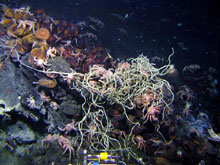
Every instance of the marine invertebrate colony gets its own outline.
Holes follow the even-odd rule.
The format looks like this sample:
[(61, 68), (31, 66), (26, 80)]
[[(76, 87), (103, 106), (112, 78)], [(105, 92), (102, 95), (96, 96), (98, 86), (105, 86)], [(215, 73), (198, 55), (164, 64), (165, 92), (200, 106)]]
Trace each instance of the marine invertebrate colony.
[(68, 151), (69, 151), (69, 160), (71, 160), (72, 153), (74, 152), (74, 147), (73, 149), (72, 144), (69, 139), (68, 139), (61, 135), (60, 136), (56, 134), (52, 135), (50, 134), (42, 140), (41, 143), (42, 147), (44, 144), (44, 143), (48, 142), (52, 142), (56, 140), (57, 140), (59, 144), (64, 150), (63, 154), (67, 153), (65, 152)]
[[(69, 160), (73, 152), (78, 152), (83, 148), (87, 148), (92, 151), (113, 151), (126, 152), (128, 158), (131, 156), (140, 163), (138, 156), (135, 151), (131, 149), (130, 145), (132, 141), (137, 145), (137, 149), (142, 149), (146, 150), (146, 139), (135, 131), (137, 127), (142, 129), (152, 122), (159, 124), (159, 121), (164, 119), (164, 113), (165, 109), (169, 109), (174, 97), (169, 82), (161, 77), (167, 73), (171, 65), (170, 58), (174, 53), (174, 50), (168, 58), (168, 64), (160, 68), (156, 68), (143, 53), (136, 58), (129, 59), (125, 62), (117, 62), (111, 57), (107, 51), (100, 46), (96, 47), (87, 47), (85, 40), (91, 41), (97, 39), (97, 37), (88, 32), (82, 34), (78, 27), (73, 24), (69, 24), (64, 21), (56, 24), (50, 17), (35, 17), (30, 13), (25, 10), (19, 10), (19, 13), (27, 14), (28, 18), (19, 17), (15, 18), (18, 25), (8, 24), (7, 35), (10, 39), (16, 40), (15, 45), (9, 47), (13, 50), (19, 63), (26, 68), (30, 69), (40, 77), (38, 82), (33, 82), (46, 90), (50, 91), (51, 95), (47, 96), (45, 92), (41, 92), (39, 96), (42, 102), (43, 106), (45, 105), (49, 120), (52, 116), (52, 113), (59, 110), (62, 99), (55, 95), (56, 90), (62, 89), (69, 93), (76, 92), (78, 97), (83, 101), (80, 114), (74, 122), (68, 124), (64, 124), (64, 128), (52, 128), (55, 130), (48, 129), (53, 135), (48, 135), (41, 143), (58, 140), (59, 145), (64, 149), (64, 153), (69, 150)], [(104, 26), (104, 22), (89, 16), (89, 26), (96, 28)], [(36, 107), (34, 98), (31, 96), (25, 100), (32, 110)], [(4, 14), (13, 19), (15, 10), (5, 9)], [(18, 50), (17, 40), (21, 47), (24, 47), (27, 52), (21, 56)], [(119, 129), (119, 134), (115, 133), (118, 125), (124, 125), (125, 120), (127, 129)], [(60, 66), (60, 60), (64, 60), (69, 67)], [(121, 107), (116, 110), (112, 107)], [(63, 136), (62, 134), (68, 135), (68, 138)], [(81, 46), (79, 40), (83, 40)], [(54, 135), (58, 132), (61, 135)], [(87, 26), (83, 24), (79, 26)], [(49, 79), (44, 77), (51, 77)]]

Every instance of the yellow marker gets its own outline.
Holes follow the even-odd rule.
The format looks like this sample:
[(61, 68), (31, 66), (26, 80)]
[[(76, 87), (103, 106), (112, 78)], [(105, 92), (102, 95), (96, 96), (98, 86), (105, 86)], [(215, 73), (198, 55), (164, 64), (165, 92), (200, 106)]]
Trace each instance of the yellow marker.
[(102, 152), (104, 153), (100, 153), (100, 160), (106, 160), (108, 157), (108, 153), (106, 152)]

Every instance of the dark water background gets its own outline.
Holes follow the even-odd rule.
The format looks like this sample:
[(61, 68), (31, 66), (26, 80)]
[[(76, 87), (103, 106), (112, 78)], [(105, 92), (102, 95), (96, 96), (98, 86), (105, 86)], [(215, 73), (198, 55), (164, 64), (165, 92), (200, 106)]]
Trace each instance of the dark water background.
[[(43, 8), (47, 14), (57, 19), (64, 19), (75, 23), (86, 20), (88, 16), (96, 17), (105, 23), (105, 27), (99, 31), (98, 42), (104, 47), (112, 51), (112, 57), (119, 57), (123, 59), (130, 57), (134, 57), (138, 55), (138, 53), (143, 53), (148, 56), (162, 56), (165, 58), (171, 53), (171, 47), (175, 48), (175, 55), (173, 58), (174, 65), (181, 71), (185, 65), (196, 64), (200, 65), (204, 70), (211, 66), (219, 70), (220, 36), (220, 1), (216, 0), (142, 0), (22, 0), (24, 1), (16, 0), (12, 1), (2, 1), (6, 4), (11, 4), (12, 7), (30, 6), (32, 12), (33, 11)], [(134, 14), (123, 22), (111, 15), (112, 13), (124, 16), (127, 13)], [(122, 28), (126, 30), (128, 34), (127, 36), (120, 33), (116, 28)]]

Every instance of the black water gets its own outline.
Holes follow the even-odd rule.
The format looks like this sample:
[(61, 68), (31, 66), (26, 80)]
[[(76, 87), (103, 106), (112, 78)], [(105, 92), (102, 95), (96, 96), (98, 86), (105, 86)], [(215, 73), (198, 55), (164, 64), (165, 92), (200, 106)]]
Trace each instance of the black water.
[[(95, 0), (27, 0), (25, 1), (17, 0), (15, 1), (2, 1), (9, 4), (14, 7), (30, 6), (32, 12), (33, 11), (43, 8), (47, 14), (52, 16), (57, 19), (63, 19), (75, 22), (83, 21), (89, 16), (97, 17), (105, 23), (105, 27), (99, 33), (99, 41), (102, 46), (111, 50), (114, 57), (124, 58), (137, 56), (138, 53), (143, 53), (149, 56), (168, 56), (173, 46), (176, 54), (173, 58), (174, 63), (177, 68), (182, 69), (185, 65), (194, 64), (194, 63), (198, 64), (204, 68), (213, 67), (219, 70), (219, 55), (220, 49), (219, 45), (220, 41), (220, 2), (216, 0), (209, 1), (207, 0), (165, 0)], [(130, 17), (124, 21), (122, 21), (111, 15), (112, 13), (124, 16), (128, 13), (128, 15), (132, 13)], [(122, 28), (126, 30), (128, 34), (127, 36), (120, 34), (117, 28)]]

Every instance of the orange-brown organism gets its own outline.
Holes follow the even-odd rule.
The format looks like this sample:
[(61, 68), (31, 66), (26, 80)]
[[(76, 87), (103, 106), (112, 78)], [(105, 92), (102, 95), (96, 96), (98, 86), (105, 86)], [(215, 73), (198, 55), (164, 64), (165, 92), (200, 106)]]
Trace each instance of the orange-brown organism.
[(57, 81), (56, 80), (46, 79), (41, 79), (37, 82), (34, 82), (34, 84), (39, 84), (41, 86), (48, 88), (52, 88), (56, 87), (57, 83)]
[(50, 37), (50, 33), (48, 29), (46, 28), (41, 28), (37, 30), (35, 34), (38, 39), (45, 41)]
[(2, 25), (7, 26), (11, 25), (15, 22), (11, 19), (3, 19), (1, 23)]
[(22, 36), (22, 41), (23, 43), (28, 45), (33, 44), (33, 43), (36, 39), (36, 38), (33, 33), (29, 33), (29, 34), (23, 37)]
[(30, 62), (28, 63), (34, 63), (38, 60), (40, 60), (44, 63), (46, 57), (45, 50), (42, 48), (35, 48), (31, 50), (31, 54), (28, 61)]
[(8, 7), (3, 7), (4, 16), (11, 18), (15, 15), (14, 14), (13, 10)]

